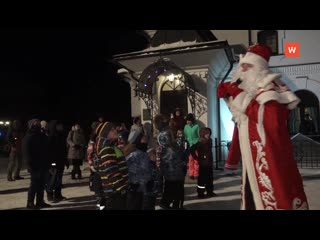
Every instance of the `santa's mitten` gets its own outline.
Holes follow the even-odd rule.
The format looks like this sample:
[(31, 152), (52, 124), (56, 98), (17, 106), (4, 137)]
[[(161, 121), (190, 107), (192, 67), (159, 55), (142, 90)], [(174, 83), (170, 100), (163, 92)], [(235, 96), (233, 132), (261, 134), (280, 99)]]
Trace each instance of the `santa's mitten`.
[(227, 93), (235, 99), (237, 95), (241, 93), (242, 92), (244, 91), (238, 87), (238, 83), (236, 82), (229, 84), (228, 88), (227, 89)]
[(217, 97), (220, 98), (226, 98), (230, 96), (229, 94), (228, 96), (228, 88), (230, 84), (230, 82), (226, 82), (228, 83), (220, 83), (218, 86)]

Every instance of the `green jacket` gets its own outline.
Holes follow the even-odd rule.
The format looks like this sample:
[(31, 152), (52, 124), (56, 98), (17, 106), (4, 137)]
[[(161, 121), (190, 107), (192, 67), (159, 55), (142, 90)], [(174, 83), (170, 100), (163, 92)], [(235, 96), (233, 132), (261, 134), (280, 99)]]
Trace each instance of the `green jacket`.
[(184, 134), (185, 138), (188, 142), (190, 147), (198, 142), (199, 138), (199, 125), (196, 123), (192, 125), (191, 126), (187, 124), (186, 124), (184, 128)]

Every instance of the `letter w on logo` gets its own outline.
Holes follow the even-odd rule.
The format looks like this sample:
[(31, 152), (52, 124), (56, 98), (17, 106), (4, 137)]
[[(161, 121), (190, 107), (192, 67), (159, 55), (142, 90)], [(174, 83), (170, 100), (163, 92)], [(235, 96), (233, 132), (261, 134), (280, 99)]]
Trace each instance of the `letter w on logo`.
[(291, 42), (292, 43), (285, 43), (285, 56), (288, 57), (299, 57), (300, 55), (300, 45), (299, 43), (295, 43)]

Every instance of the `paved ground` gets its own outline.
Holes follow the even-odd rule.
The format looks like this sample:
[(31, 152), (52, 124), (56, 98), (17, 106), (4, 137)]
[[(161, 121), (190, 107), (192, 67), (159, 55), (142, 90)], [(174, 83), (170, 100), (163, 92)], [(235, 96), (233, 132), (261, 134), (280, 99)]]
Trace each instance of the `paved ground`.
[[(217, 197), (205, 199), (197, 199), (195, 182), (191, 180), (187, 180), (185, 186), (185, 208), (189, 210), (239, 210), (240, 202), (240, 178), (239, 174), (230, 176), (222, 171), (217, 171), (215, 175), (216, 176), (214, 184)], [(84, 178), (80, 180), (70, 180), (70, 169), (65, 171), (64, 182), (63, 195), (67, 197), (67, 200), (54, 204), (52, 208), (46, 210), (94, 210), (95, 199), (93, 198), (93, 194), (89, 191), (88, 184), (88, 178), (89, 172), (85, 166), (83, 173)], [(12, 182), (7, 182), (6, 175), (7, 158), (0, 158), (0, 209), (5, 210), (19, 210), (25, 209), (28, 188), (30, 181), (30, 177), (25, 169), (20, 173), (26, 179)], [(320, 210), (320, 169), (301, 169), (301, 173), (303, 177), (305, 190), (306, 192), (311, 210)]]

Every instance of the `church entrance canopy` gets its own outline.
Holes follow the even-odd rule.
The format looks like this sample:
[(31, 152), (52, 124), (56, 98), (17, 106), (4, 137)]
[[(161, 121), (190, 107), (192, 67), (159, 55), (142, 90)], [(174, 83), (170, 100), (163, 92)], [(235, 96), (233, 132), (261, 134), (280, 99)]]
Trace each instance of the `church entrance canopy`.
[(169, 43), (167, 48), (166, 45), (153, 48), (149, 48), (145, 50), (137, 52), (115, 55), (113, 56), (112, 63), (116, 64), (121, 68), (127, 69), (130, 73), (135, 75), (135, 79), (138, 80), (138, 75), (142, 73), (144, 69), (148, 67), (151, 64), (155, 62), (160, 58), (168, 58), (174, 63), (182, 69), (187, 70), (192, 69), (195, 67), (202, 67), (207, 68), (211, 61), (213, 57), (221, 52), (221, 51), (226, 53), (225, 56), (231, 59), (232, 55), (230, 47), (226, 41), (213, 41), (209, 42), (192, 44), (184, 44), (180, 46), (174, 45), (176, 47), (170, 47), (171, 45)]

